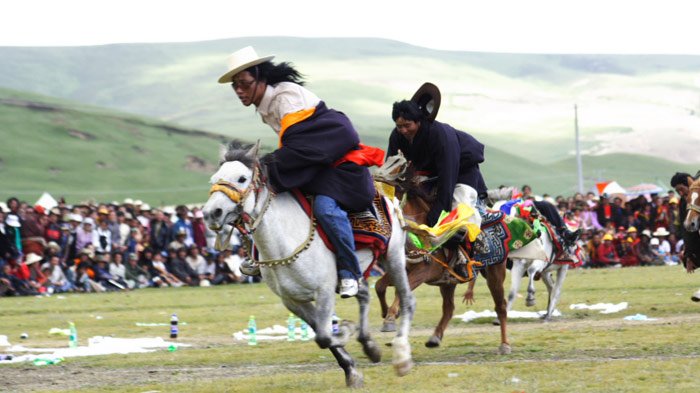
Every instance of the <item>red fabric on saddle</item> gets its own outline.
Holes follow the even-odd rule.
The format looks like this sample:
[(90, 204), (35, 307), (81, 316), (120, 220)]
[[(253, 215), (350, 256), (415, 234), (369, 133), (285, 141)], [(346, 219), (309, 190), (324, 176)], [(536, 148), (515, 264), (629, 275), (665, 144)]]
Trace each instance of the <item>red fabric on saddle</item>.
[[(386, 252), (388, 242), (388, 238), (384, 238), (381, 234), (368, 232), (357, 229), (353, 227), (353, 232), (356, 250), (368, 248), (373, 252), (373, 260), (363, 274), (364, 278), (368, 278), (372, 268), (380, 256)], [(309, 201), (303, 193), (299, 189), (295, 188), (290, 191), (307, 215), (311, 218), (312, 212), (311, 205)], [(319, 235), (328, 249), (336, 254), (336, 249), (321, 226), (317, 224), (316, 229)], [(380, 197), (382, 208), (387, 213), (387, 208), (384, 199)], [(390, 215), (386, 214), (387, 219), (390, 219)]]

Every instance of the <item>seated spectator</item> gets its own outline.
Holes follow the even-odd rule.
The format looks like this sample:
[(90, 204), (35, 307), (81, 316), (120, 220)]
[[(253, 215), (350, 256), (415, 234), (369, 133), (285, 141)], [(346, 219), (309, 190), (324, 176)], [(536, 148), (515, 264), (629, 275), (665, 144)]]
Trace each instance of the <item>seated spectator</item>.
[[(214, 283), (212, 282), (216, 277), (216, 266), (213, 254), (207, 258), (205, 258), (203, 263), (199, 264), (197, 269), (198, 277), (200, 281), (200, 286), (207, 286)], [(194, 245), (193, 248), (197, 248)]]
[(664, 255), (668, 257), (667, 261), (665, 257), (665, 262), (671, 262), (672, 254), (672, 250), (670, 242), (669, 243), (668, 238), (671, 233), (667, 231), (665, 227), (658, 227), (651, 235), (659, 240), (659, 248), (664, 254)]
[(186, 243), (187, 230), (183, 227), (179, 227), (175, 233), (175, 239), (171, 242), (169, 243), (168, 248), (170, 250), (178, 250), (186, 247), (185, 243)]
[(94, 280), (107, 290), (110, 291), (122, 289), (126, 289), (127, 287), (126, 283), (109, 273), (110, 254), (102, 254), (97, 256), (97, 262), (92, 269), (94, 272)]
[(49, 291), (55, 293), (70, 292), (75, 289), (75, 285), (69, 280), (64, 271), (60, 263), (60, 258), (56, 255), (52, 255), (49, 260), (48, 287), (52, 289)]
[(238, 276), (232, 271), (229, 265), (225, 260), (226, 256), (223, 252), (219, 253), (213, 254), (214, 260), (215, 258), (216, 274), (214, 279), (212, 282), (213, 285), (217, 285), (227, 283), (237, 283), (242, 282), (243, 279), (239, 272)]
[(125, 267), (125, 272), (124, 279), (130, 289), (144, 288), (150, 286), (151, 277), (147, 269), (147, 268), (139, 265), (138, 255), (131, 253), (133, 254), (129, 254), (127, 265)]
[(199, 272), (201, 267), (206, 264), (206, 260), (200, 253), (199, 247), (193, 244), (189, 249), (186, 258), (187, 262), (194, 271)]
[(43, 259), (44, 258), (38, 257), (34, 259), (27, 259), (27, 264), (29, 267), (30, 274), (29, 283), (37, 292), (41, 294), (46, 293), (48, 284), (48, 276), (44, 272), (42, 267)]
[(126, 266), (122, 262), (124, 256), (120, 253), (114, 253), (111, 258), (111, 262), (109, 265), (109, 273), (116, 279), (120, 281), (127, 282), (125, 281), (126, 271)]
[(161, 253), (154, 253), (151, 265), (151, 270), (148, 272), (151, 274), (154, 285), (159, 286), (168, 286), (179, 287), (185, 285), (177, 277), (168, 271), (164, 262), (164, 255), (168, 255), (167, 254), (166, 250)]
[(82, 224), (76, 228), (76, 235), (75, 246), (76, 250), (83, 250), (89, 245), (93, 245), (93, 231), (94, 221), (91, 217), (87, 217), (82, 220)]
[(186, 260), (187, 252), (186, 248), (182, 247), (176, 251), (176, 256), (169, 261), (168, 270), (182, 282), (190, 286), (195, 286), (199, 285), (199, 279), (196, 271), (192, 269)]
[(592, 262), (593, 262), (594, 267), (620, 267), (621, 265), (619, 257), (617, 253), (613, 244), (613, 236), (609, 233), (604, 235), (602, 239), (602, 243), (597, 247), (595, 257)]
[(640, 240), (636, 248), (636, 253), (639, 260), (641, 266), (654, 266), (663, 265), (664, 263), (658, 254), (653, 252), (650, 242), (651, 240), (651, 230), (646, 229), (641, 232)]

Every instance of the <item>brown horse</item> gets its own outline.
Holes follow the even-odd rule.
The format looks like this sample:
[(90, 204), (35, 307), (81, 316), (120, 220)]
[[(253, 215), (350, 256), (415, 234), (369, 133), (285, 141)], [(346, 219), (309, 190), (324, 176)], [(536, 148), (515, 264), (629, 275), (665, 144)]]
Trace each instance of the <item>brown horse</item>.
[[(407, 243), (407, 270), (411, 291), (423, 283), (439, 287), (442, 298), (442, 315), (434, 330), (433, 334), (425, 344), (428, 347), (439, 347), (448, 324), (453, 315), (455, 307), (454, 300), (456, 285), (464, 281), (455, 278), (448, 266), (453, 258), (458, 258), (457, 252), (440, 249), (429, 255), (419, 254)], [(401, 155), (388, 158), (386, 164), (375, 173), (375, 180), (393, 185), (402, 196), (402, 210), (404, 215), (417, 223), (426, 223), (427, 214), (430, 209), (431, 196), (424, 193), (420, 186), (422, 179), (415, 175), (412, 168)], [(500, 323), (501, 341), (498, 353), (509, 354), (511, 349), (507, 336), (506, 320), (507, 316), (504, 284), (506, 273), (506, 263), (487, 266), (482, 272), (485, 277), (495, 305), (495, 310)], [(386, 301), (386, 290), (391, 280), (385, 275), (374, 286), (379, 299), (384, 320), (382, 331), (394, 331), (396, 319), (399, 315), (399, 301), (396, 297), (390, 308)], [(468, 288), (462, 300), (467, 303), (472, 303), (475, 278), (468, 283)]]

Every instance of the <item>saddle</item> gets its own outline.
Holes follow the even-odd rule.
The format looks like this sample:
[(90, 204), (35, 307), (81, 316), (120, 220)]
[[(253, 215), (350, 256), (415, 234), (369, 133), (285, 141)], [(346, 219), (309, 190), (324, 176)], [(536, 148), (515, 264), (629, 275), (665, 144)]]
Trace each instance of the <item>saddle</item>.
[[(365, 249), (371, 249), (373, 256), (373, 260), (364, 273), (365, 278), (369, 277), (369, 272), (380, 256), (386, 252), (392, 229), (392, 224), (385, 199), (379, 193), (375, 193), (372, 205), (369, 209), (358, 212), (348, 212), (348, 218), (353, 229), (356, 250)], [(302, 193), (299, 189), (295, 189), (290, 192), (310, 218), (312, 214), (312, 200), (313, 196)], [(336, 249), (330, 241), (325, 231), (321, 226), (317, 226), (316, 228), (326, 247), (330, 250), (335, 253)]]

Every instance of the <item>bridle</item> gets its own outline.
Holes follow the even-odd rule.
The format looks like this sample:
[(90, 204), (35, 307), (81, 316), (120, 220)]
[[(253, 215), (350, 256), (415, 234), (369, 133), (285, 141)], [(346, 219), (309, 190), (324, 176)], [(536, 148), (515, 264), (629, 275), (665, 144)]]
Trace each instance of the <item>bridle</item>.
[[(237, 204), (236, 211), (238, 218), (231, 223), (232, 228), (223, 244), (228, 245), (235, 228), (242, 234), (241, 241), (248, 255), (253, 259), (253, 246), (251, 238), (260, 223), (263, 216), (269, 207), (274, 194), (270, 188), (266, 186), (266, 178), (258, 161), (253, 167), (253, 177), (248, 188), (241, 190), (233, 184), (224, 180), (217, 181), (210, 189), (209, 196), (216, 192), (221, 192), (227, 196), (231, 201)], [(313, 240), (317, 224), (313, 212), (313, 199), (312, 202), (309, 234), (304, 242), (293, 251), (291, 255), (281, 259), (261, 260), (254, 261), (256, 264), (272, 266), (279, 265), (286, 265), (291, 263), (298, 259), (300, 253), (308, 248)], [(266, 188), (267, 190), (267, 195), (260, 211), (257, 216), (253, 216), (243, 210), (243, 206), (250, 195), (255, 195), (257, 201), (261, 191)], [(217, 235), (215, 247), (219, 250), (222, 250), (221, 238)]]
[[(686, 206), (689, 211), (693, 211), (700, 214), (700, 205), (691, 203), (692, 202), (688, 202)], [(694, 191), (700, 195), (700, 185), (696, 186), (691, 186), (689, 189), (689, 194), (690, 194)]]
[[(225, 180), (220, 180), (213, 184), (209, 192), (209, 196), (216, 192), (220, 192), (227, 196), (230, 200), (236, 204), (237, 219), (231, 223), (232, 228), (225, 240), (224, 244), (228, 244), (232, 236), (234, 227), (243, 235), (252, 235), (257, 228), (274, 195), (272, 191), (268, 189), (268, 193), (263, 206), (259, 214), (255, 217), (243, 210), (244, 205), (251, 193), (257, 198), (265, 185), (265, 179), (261, 175), (262, 171), (259, 163), (256, 162), (253, 168), (253, 175), (252, 180), (247, 188), (241, 189), (234, 184)], [(222, 249), (219, 236), (217, 236), (215, 248)]]

